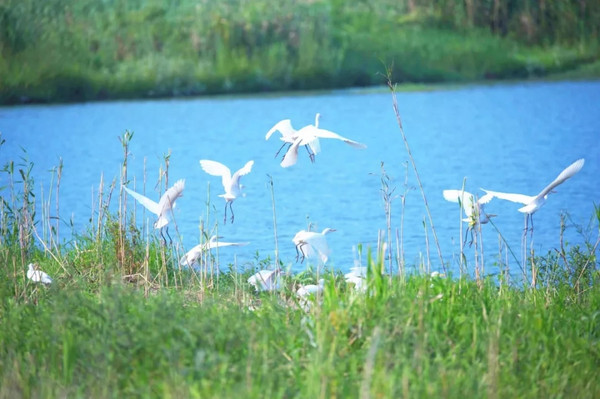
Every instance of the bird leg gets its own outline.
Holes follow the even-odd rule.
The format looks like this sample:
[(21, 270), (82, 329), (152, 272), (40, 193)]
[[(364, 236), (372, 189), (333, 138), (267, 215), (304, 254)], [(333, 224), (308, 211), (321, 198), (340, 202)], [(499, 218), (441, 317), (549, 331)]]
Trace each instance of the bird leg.
[(227, 218), (227, 207), (228, 203), (227, 201), (225, 205), (225, 209), (224, 213), (225, 211), (224, 218), (224, 224), (226, 224)]
[(160, 228), (159, 231), (163, 241), (163, 244), (166, 245), (167, 243), (166, 239), (163, 233), (163, 228)]
[(311, 161), (311, 163), (314, 163), (315, 161), (315, 156), (314, 152), (311, 151), (308, 145), (306, 145), (304, 146), (307, 151), (309, 155), (309, 157)]
[(172, 239), (170, 235), (168, 230), (168, 226), (166, 226), (165, 231), (166, 229), (166, 233), (169, 238), (169, 245), (173, 244), (172, 243)]
[[(276, 156), (274, 157), (275, 159), (284, 147), (284, 146), (289, 143), (284, 142), (275, 155)], [(289, 145), (288, 150), (290, 146), (291, 147), (292, 144)]]
[(232, 202), (234, 201), (231, 201), (230, 203), (229, 201), (229, 205), (231, 213), (231, 223), (235, 222), (234, 221), (234, 213), (232, 207)]
[(300, 263), (304, 263), (302, 262), (304, 261), (306, 256), (302, 248), (305, 244), (305, 243), (300, 242), (302, 243), (297, 244), (296, 247), (297, 256), (296, 257), (296, 261), (297, 263), (299, 258), (301, 253), (302, 257), (300, 260)]
[(468, 235), (470, 231), (471, 237), (471, 238), (469, 242), (469, 247), (471, 247), (473, 243), (474, 239), (473, 231), (473, 227), (471, 226), (469, 226), (466, 231), (465, 233), (465, 237), (463, 243), (463, 248), (465, 244), (466, 244)]

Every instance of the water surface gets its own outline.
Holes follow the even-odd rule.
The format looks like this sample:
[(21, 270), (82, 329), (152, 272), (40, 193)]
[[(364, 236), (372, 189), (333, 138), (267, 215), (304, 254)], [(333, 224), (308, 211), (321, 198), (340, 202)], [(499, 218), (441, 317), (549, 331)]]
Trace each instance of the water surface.
[[(250, 246), (220, 251), (221, 261), (247, 267), (259, 252), (259, 258), (274, 257), (273, 213), (269, 177), (273, 179), (280, 257), (299, 271), (306, 266), (294, 263), (295, 253), (291, 238), (311, 221), (317, 231), (329, 226), (338, 230), (328, 237), (332, 251), (329, 266), (346, 271), (355, 261), (357, 243), (372, 247), (377, 241), (378, 230), (386, 228), (381, 179), (382, 162), (396, 196), (392, 204), (392, 230), (401, 228), (401, 195), (405, 195), (403, 245), (407, 262), (414, 264), (427, 257), (428, 241), (434, 270), (440, 268), (431, 232), (423, 227), (429, 225), (423, 200), (395, 119), (390, 92), (369, 92), (348, 90), (305, 95), (257, 96), (109, 102), (62, 105), (40, 105), (0, 108), (0, 131), (6, 142), (0, 151), (0, 162), (21, 158), (23, 147), (34, 166), (37, 192), (49, 190), (51, 170), (62, 156), (64, 166), (60, 196), (61, 218), (75, 221), (75, 231), (84, 231), (93, 212), (92, 194), (97, 192), (101, 174), (108, 181), (118, 177), (123, 153), (117, 137), (127, 129), (135, 132), (130, 148), (129, 175), (141, 192), (146, 168), (146, 194), (158, 201), (159, 193), (156, 183), (165, 154), (170, 154), (169, 180), (186, 179), (185, 196), (178, 201), (175, 217), (186, 249), (198, 243), (200, 222), (211, 229), (218, 223), (218, 233), (227, 241), (250, 241)], [(568, 212), (566, 240), (573, 245), (585, 241), (577, 226), (588, 227), (595, 203), (600, 203), (600, 82), (584, 82), (533, 83), (472, 86), (451, 90), (397, 93), (403, 125), (423, 184), (445, 261), (456, 270), (460, 239), (458, 205), (446, 202), (440, 193), (447, 188), (460, 188), (465, 178), (467, 190), (480, 194), (479, 188), (536, 195), (569, 164), (583, 156), (587, 162), (580, 173), (559, 187), (535, 217), (535, 248), (540, 254), (559, 246), (561, 213)], [(321, 126), (368, 145), (367, 150), (358, 150), (338, 141), (325, 141), (314, 165), (303, 155), (296, 166), (284, 170), (273, 156), (281, 144), (276, 135), (266, 142), (263, 135), (280, 119), (290, 118), (297, 129), (314, 121), (316, 112), (322, 113)], [(234, 201), (235, 223), (223, 225), (224, 201), (216, 195), (222, 193), (220, 179), (203, 173), (197, 161), (210, 158), (237, 169), (250, 159), (256, 161), (252, 173), (242, 179), (246, 196)], [(486, 211), (500, 215), (493, 221), (518, 255), (524, 219), (517, 204), (494, 199)], [(493, 255), (498, 253), (498, 233), (490, 225), (483, 226), (486, 255), (492, 272)], [(474, 249), (467, 249), (467, 258), (472, 259)], [(508, 259), (512, 269), (517, 267), (514, 259)]]

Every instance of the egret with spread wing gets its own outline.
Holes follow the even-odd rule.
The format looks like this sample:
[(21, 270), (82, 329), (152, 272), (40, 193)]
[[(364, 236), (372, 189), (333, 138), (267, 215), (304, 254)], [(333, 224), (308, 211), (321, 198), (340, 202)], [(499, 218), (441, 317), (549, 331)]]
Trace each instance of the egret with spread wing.
[(219, 241), (220, 237), (213, 235), (208, 242), (202, 243), (195, 246), (184, 255), (180, 260), (180, 265), (185, 266), (192, 266), (204, 252), (209, 251), (214, 248), (226, 247), (231, 246), (244, 246), (250, 244), (247, 242), (239, 243), (225, 242)]
[(526, 214), (525, 231), (527, 231), (529, 219), (531, 222), (531, 229), (533, 232), (533, 214), (544, 205), (549, 194), (552, 193), (554, 188), (563, 183), (581, 170), (585, 161), (583, 158), (576, 161), (567, 167), (549, 184), (538, 194), (533, 196), (515, 193), (506, 193), (482, 189), (487, 195), (491, 195), (495, 197), (513, 202), (524, 204), (525, 205), (517, 210), (525, 214)]
[(487, 214), (484, 210), (484, 206), (493, 199), (494, 196), (490, 194), (486, 194), (478, 199), (476, 200), (474, 195), (464, 190), (443, 190), (443, 196), (447, 201), (460, 203), (466, 216), (466, 218), (461, 219), (468, 224), (468, 228), (465, 234), (465, 242), (468, 232), (471, 231), (471, 237), (472, 235), (471, 244), (473, 241), (473, 228), (478, 224), (485, 224), (489, 222), (490, 218), (497, 216), (493, 214)]
[(297, 163), (298, 151), (299, 146), (306, 145), (310, 146), (313, 151), (313, 154), (320, 152), (320, 145), (315, 146), (314, 143), (319, 143), (318, 139), (324, 138), (341, 140), (347, 144), (360, 149), (365, 149), (366, 145), (353, 140), (349, 139), (331, 131), (319, 128), (313, 125), (308, 125), (298, 131), (295, 139), (292, 144), (288, 149), (280, 165), (285, 168), (293, 165)]
[(325, 235), (336, 230), (331, 228), (326, 228), (321, 233), (302, 230), (297, 233), (292, 240), (296, 247), (297, 256), (296, 261), (301, 257), (301, 262), (303, 262), (306, 257), (318, 257), (323, 264), (327, 262), (330, 252)]
[(162, 195), (158, 203), (124, 186), (123, 189), (148, 210), (159, 218), (154, 223), (154, 229), (160, 229), (161, 235), (162, 237), (162, 228), (166, 226), (170, 222), (173, 208), (177, 199), (182, 196), (185, 184), (184, 179), (178, 181)]
[(226, 166), (218, 162), (209, 160), (200, 160), (200, 164), (203, 170), (207, 173), (214, 176), (218, 176), (222, 178), (222, 184), (226, 193), (218, 195), (226, 200), (225, 209), (224, 224), (227, 220), (227, 207), (229, 206), (231, 213), (231, 223), (234, 223), (234, 215), (232, 207), (232, 203), (237, 197), (241, 195), (241, 189), (240, 180), (241, 176), (247, 175), (251, 172), (254, 161), (248, 161), (242, 168), (238, 170), (232, 175), (230, 169)]

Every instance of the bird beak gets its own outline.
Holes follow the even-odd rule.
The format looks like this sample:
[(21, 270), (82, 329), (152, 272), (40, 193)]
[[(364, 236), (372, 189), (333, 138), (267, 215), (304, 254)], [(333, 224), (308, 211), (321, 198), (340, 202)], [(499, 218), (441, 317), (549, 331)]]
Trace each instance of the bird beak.
[(495, 214), (486, 214), (488, 218), (497, 217), (497, 215)]

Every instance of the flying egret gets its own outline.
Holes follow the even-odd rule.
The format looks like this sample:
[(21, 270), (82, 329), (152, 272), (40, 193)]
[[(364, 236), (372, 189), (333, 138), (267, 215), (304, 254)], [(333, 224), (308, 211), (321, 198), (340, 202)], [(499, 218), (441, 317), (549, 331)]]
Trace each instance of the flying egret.
[(331, 228), (325, 228), (321, 233), (302, 230), (297, 233), (292, 240), (296, 247), (297, 257), (296, 262), (302, 254), (301, 262), (303, 262), (306, 257), (318, 256), (323, 264), (327, 262), (330, 251), (325, 235), (336, 230)]
[(38, 265), (34, 263), (31, 263), (28, 265), (27, 278), (37, 283), (42, 283), (48, 285), (53, 282), (52, 278), (46, 273), (44, 271), (40, 270)]
[(244, 246), (249, 244), (248, 242), (238, 243), (226, 242), (218, 241), (221, 237), (213, 235), (208, 242), (202, 243), (195, 246), (184, 255), (180, 260), (180, 266), (192, 266), (197, 260), (205, 251), (209, 251), (214, 248), (220, 247), (235, 246)]
[(227, 220), (227, 207), (229, 206), (231, 213), (231, 223), (234, 223), (234, 213), (232, 207), (232, 203), (237, 197), (241, 195), (240, 177), (250, 173), (254, 162), (253, 160), (249, 161), (240, 169), (232, 175), (230, 169), (226, 166), (218, 162), (209, 160), (200, 160), (200, 164), (203, 170), (207, 173), (214, 176), (219, 176), (222, 178), (222, 182), (225, 192), (224, 194), (218, 195), (226, 200), (225, 209), (224, 224)]
[(158, 217), (153, 226), (156, 229), (160, 229), (162, 237), (162, 228), (166, 226), (170, 221), (172, 214), (172, 210), (175, 205), (175, 201), (182, 196), (185, 184), (185, 180), (179, 180), (162, 195), (158, 203), (124, 186), (123, 187), (127, 193), (128, 193), (142, 205), (147, 209)]
[(534, 196), (531, 196), (522, 194), (498, 192), (489, 190), (482, 189), (487, 195), (491, 195), (495, 197), (513, 202), (524, 204), (525, 205), (517, 210), (520, 212), (526, 214), (525, 227), (525, 232), (527, 231), (529, 219), (531, 219), (531, 229), (533, 232), (533, 214), (545, 204), (548, 195), (553, 192), (553, 189), (567, 180), (580, 171), (584, 164), (585, 160), (583, 158), (577, 160), (567, 167), (549, 184), (538, 194)]
[[(299, 146), (309, 146), (313, 153), (311, 160), (320, 150), (319, 138), (324, 138), (335, 139), (340, 140), (356, 148), (362, 149), (366, 148), (366, 145), (342, 136), (336, 133), (324, 129), (318, 128), (318, 119), (321, 114), (317, 114), (316, 125), (308, 125), (296, 132), (296, 136), (287, 151), (280, 165), (285, 168), (296, 164), (298, 156), (298, 150)], [(288, 140), (293, 136), (287, 136)]]
[(247, 280), (249, 284), (253, 285), (257, 291), (273, 291), (281, 289), (281, 270), (277, 268), (273, 270), (261, 270), (254, 274)]
[[(267, 133), (264, 140), (268, 140), (274, 132), (279, 131), (282, 137), (280, 139), (284, 142), (275, 155), (276, 158), (287, 143), (290, 147), (298, 137), (298, 131), (292, 125), (290, 119), (284, 119), (275, 124)], [(320, 151), (319, 139), (315, 137), (313, 140), (305, 145), (307, 151), (312, 162), (314, 162), (314, 155)], [(318, 112), (315, 117), (315, 122), (314, 127), (318, 128), (320, 115)]]
[[(475, 195), (463, 190), (443, 190), (443, 196), (447, 201), (460, 203), (465, 213), (466, 217), (461, 220), (468, 223), (467, 231), (465, 234), (465, 240), (466, 242), (466, 237), (469, 231), (471, 231), (471, 236), (473, 239), (473, 228), (478, 224), (487, 224), (491, 218), (497, 215), (484, 213), (484, 205), (491, 201), (494, 196), (488, 193), (481, 197), (475, 202)], [(474, 242), (472, 238), (471, 243)]]

